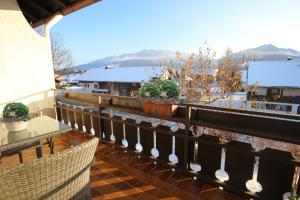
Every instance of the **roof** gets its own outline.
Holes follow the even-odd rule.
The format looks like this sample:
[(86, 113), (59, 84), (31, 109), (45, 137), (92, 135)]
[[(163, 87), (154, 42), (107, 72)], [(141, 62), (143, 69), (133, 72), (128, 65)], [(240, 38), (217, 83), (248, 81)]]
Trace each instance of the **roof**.
[(253, 83), (258, 82), (258, 86), (265, 87), (281, 87), (296, 88), (300, 88), (300, 60), (286, 60), (284, 61), (254, 61), (249, 63), (248, 74), (248, 85), (255, 84)]
[(62, 76), (62, 77), (65, 81), (69, 83), (72, 82), (76, 82), (78, 81), (74, 80), (80, 76), (80, 74), (70, 74), (66, 75)]
[(103, 67), (101, 68), (97, 68), (91, 69), (86, 72), (74, 80), (83, 81), (108, 82), (112, 82), (133, 83), (149, 82), (152, 78), (156, 77), (160, 77), (165, 71), (163, 68), (159, 67), (145, 67), (139, 66), (141, 67), (125, 67), (109, 68), (107, 69)]
[(19, 4), (21, 11), (22, 9), (23, 14), (29, 23), (34, 27), (47, 23), (49, 20), (57, 14), (60, 13), (65, 16), (66, 15), (85, 7), (100, 1), (101, 0), (17, 0)]

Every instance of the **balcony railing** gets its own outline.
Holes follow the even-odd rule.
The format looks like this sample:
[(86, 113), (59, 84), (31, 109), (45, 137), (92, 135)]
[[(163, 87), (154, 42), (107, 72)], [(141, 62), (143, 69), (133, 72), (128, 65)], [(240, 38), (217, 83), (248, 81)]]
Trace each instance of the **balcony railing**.
[(287, 113), (288, 114), (300, 114), (300, 106), (299, 104), (287, 103), (273, 102), (255, 101), (251, 101), (251, 104), (250, 101), (248, 107), (250, 108), (254, 108), (271, 111)]
[(167, 117), (153, 116), (143, 112), (141, 103), (137, 98), (95, 94), (88, 94), (71, 91), (57, 90), (56, 106), (58, 118), (65, 123), (69, 123), (75, 129), (84, 133), (91, 133), (101, 138), (101, 141), (126, 151), (134, 152), (140, 157), (151, 157), (155, 163), (168, 166), (175, 170), (198, 179), (203, 180), (218, 187), (241, 195), (248, 198), (261, 199), (283, 199), (284, 194), (292, 191), (298, 193), (298, 182), (300, 161), (296, 157), (300, 142), (300, 115), (291, 115), (215, 107), (205, 105), (187, 104), (180, 104), (175, 117)]

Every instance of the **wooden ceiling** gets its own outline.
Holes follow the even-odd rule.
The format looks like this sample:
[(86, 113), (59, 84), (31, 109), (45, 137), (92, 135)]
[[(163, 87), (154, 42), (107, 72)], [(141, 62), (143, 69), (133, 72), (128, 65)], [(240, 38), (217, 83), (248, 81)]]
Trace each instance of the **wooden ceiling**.
[(66, 15), (76, 11), (87, 6), (95, 3), (100, 1), (102, 0), (17, 0), (22, 11), (25, 17), (32, 27), (36, 27), (44, 24), (48, 22), (52, 17), (58, 13), (61, 13), (62, 15)]

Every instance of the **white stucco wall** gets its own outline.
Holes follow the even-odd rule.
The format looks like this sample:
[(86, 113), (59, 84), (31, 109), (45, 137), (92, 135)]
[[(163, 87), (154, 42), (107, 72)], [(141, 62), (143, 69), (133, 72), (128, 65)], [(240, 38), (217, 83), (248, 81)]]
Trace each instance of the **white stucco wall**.
[(257, 89), (257, 93), (255, 94), (260, 95), (267, 95), (267, 88), (263, 88), (259, 87)]
[[(300, 96), (300, 89), (292, 88), (283, 88), (283, 96), (292, 96), (290, 97), (296, 96)], [(257, 88), (258, 90), (257, 95), (267, 95), (267, 89), (269, 88), (259, 88), (261, 87)]]
[(13, 101), (20, 101), (29, 105), (31, 111), (34, 113), (37, 107), (44, 108), (50, 108), (53, 104), (53, 92), (47, 92), (55, 87), (53, 67), (52, 62), (50, 41), (46, 38), (39, 35), (33, 30), (24, 17), (18, 5), (16, 0), (0, 0), (0, 93), (0, 110), (1, 112), (4, 104)]
[(283, 89), (283, 96), (300, 96), (300, 89), (292, 88), (285, 88), (287, 89)]

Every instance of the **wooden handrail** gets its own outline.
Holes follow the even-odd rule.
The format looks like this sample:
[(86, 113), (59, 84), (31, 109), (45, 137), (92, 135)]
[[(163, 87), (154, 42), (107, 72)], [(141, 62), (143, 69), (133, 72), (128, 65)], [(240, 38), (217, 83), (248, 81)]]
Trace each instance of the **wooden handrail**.
[[(148, 117), (160, 118), (160, 119), (185, 123), (185, 111), (187, 107), (192, 107), (191, 125), (200, 125), (223, 130), (232, 131), (239, 133), (286, 142), (297, 144), (300, 144), (300, 115), (291, 115), (279, 113), (269, 113), (250, 110), (218, 107), (207, 105), (202, 105), (187, 103), (179, 104), (179, 108), (175, 116), (171, 117), (154, 116), (143, 112), (141, 103), (137, 97), (131, 97), (115, 96), (107, 94), (89, 94), (75, 91), (61, 90), (57, 90), (62, 92), (65, 96), (57, 99), (65, 102), (81, 104), (87, 106), (98, 108), (99, 107), (120, 111), (143, 116)], [(99, 99), (103, 100), (99, 103)]]

